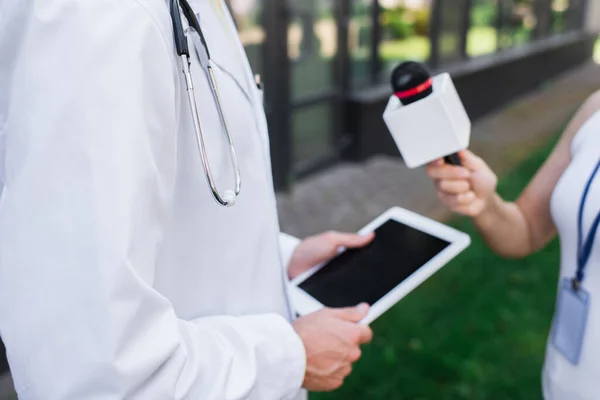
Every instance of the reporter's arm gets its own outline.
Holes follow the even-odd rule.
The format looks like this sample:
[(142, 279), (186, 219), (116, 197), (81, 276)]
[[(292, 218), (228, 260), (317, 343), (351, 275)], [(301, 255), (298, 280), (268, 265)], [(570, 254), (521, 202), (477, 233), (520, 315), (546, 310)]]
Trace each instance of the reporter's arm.
[(524, 214), (521, 209), (516, 203), (504, 201), (499, 195), (495, 193), (484, 211), (479, 215), (472, 218), (474, 225), (490, 249), (496, 253), (507, 258), (517, 258), (526, 256), (534, 252), (533, 248), (532, 237), (533, 233)]
[(551, 215), (550, 201), (554, 188), (571, 161), (571, 145), (573, 139), (582, 126), (594, 113), (600, 109), (600, 93), (594, 93), (580, 108), (568, 124), (552, 152), (531, 181), (523, 191), (515, 202), (507, 202), (501, 199), (499, 195), (495, 194), (486, 211), (472, 220), (482, 234), (489, 246), (499, 254), (508, 257), (523, 257), (534, 253), (546, 246), (556, 236), (556, 229)]
[(600, 95), (597, 91), (582, 105), (570, 122), (550, 155), (515, 202), (503, 200), (496, 192), (496, 177), (483, 160), (467, 151), (462, 154), (464, 168), (442, 165), (438, 162), (429, 166), (428, 171), (431, 177), (435, 179), (440, 199), (455, 211), (472, 217), (472, 221), (490, 248), (499, 255), (509, 258), (517, 258), (527, 256), (546, 246), (557, 233), (550, 212), (550, 199), (556, 184), (571, 161), (571, 143), (575, 135), (586, 121), (600, 108)]

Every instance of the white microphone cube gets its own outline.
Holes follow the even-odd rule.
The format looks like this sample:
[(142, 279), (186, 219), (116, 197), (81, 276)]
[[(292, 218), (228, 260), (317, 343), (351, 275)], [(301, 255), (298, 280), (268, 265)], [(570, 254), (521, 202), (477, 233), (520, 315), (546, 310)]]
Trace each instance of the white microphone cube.
[(469, 146), (471, 127), (471, 122), (449, 74), (443, 73), (433, 78), (433, 93), (422, 99), (405, 106), (400, 101), (397, 96), (391, 95), (383, 115), (384, 120), (397, 146), (406, 165), (410, 168), (415, 168), (465, 149)]

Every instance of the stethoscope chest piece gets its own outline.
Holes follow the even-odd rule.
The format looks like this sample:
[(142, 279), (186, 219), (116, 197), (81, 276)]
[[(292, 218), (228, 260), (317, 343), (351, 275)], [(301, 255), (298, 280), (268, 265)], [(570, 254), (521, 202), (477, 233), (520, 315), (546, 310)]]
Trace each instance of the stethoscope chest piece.
[(232, 190), (226, 190), (223, 195), (222, 197), (227, 206), (234, 206), (237, 198), (237, 194)]

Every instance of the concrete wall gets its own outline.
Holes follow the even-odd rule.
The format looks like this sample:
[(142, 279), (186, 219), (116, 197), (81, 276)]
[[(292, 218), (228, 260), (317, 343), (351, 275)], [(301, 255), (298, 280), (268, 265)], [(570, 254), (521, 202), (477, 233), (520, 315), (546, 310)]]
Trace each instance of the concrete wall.
[(585, 26), (587, 31), (592, 33), (596, 33), (600, 32), (600, 0), (588, 0), (588, 4), (587, 6)]

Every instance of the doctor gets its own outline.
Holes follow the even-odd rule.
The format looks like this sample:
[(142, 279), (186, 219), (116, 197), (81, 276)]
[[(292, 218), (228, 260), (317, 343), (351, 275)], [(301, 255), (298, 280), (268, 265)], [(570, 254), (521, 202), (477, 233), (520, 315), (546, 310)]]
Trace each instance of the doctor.
[[(0, 200), (0, 329), (20, 400), (156, 400), (290, 399), (305, 396), (304, 390), (327, 391), (339, 387), (360, 355), (360, 345), (371, 341), (371, 329), (356, 323), (367, 314), (367, 306), (323, 311), (295, 320), (286, 292), (286, 281), (334, 254), (338, 246), (365, 246), (372, 238), (331, 232), (298, 242), (280, 234), (270, 170), (268, 132), (260, 96), (232, 21), (223, 4), (212, 0), (195, 0), (190, 4), (204, 34), (203, 40), (190, 15), (171, 13), (171, 0), (4, 0), (0, 6), (0, 178), (4, 185)], [(186, 35), (181, 42), (177, 23)], [(181, 52), (188, 46), (189, 58)]]

